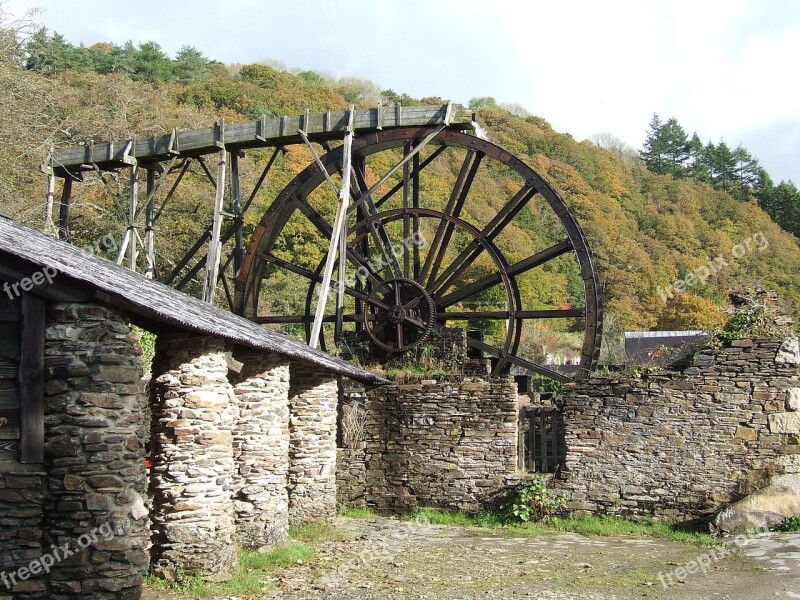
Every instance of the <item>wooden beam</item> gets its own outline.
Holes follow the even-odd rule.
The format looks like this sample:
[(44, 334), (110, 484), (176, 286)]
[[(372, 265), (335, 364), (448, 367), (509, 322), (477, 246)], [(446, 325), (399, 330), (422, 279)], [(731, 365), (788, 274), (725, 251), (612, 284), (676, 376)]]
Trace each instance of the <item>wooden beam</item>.
[(224, 145), (219, 151), (218, 174), (216, 180), (216, 192), (214, 210), (214, 215), (205, 266), (206, 270), (202, 295), (202, 299), (206, 302), (213, 304), (218, 277), (222, 246), (220, 239), (223, 214), (222, 213), (225, 186), (227, 153)]
[[(53, 155), (56, 174), (63, 177), (68, 172), (83, 169), (95, 162), (103, 169), (113, 170), (122, 167), (132, 156), (141, 161), (168, 161), (177, 148), (183, 156), (196, 156), (218, 152), (221, 141), (218, 126), (192, 130), (168, 133), (162, 136), (124, 141), (114, 141), (95, 143), (85, 146), (75, 146), (55, 151)], [(308, 113), (271, 119), (261, 119), (235, 124), (225, 124), (224, 144), (229, 151), (257, 147), (271, 147), (302, 142), (302, 137), (296, 132), (302, 129), (313, 142), (344, 138), (348, 124), (348, 110), (323, 113)], [(378, 107), (355, 110), (352, 127), (360, 133), (410, 126), (428, 127), (444, 124), (461, 129), (471, 129), (472, 113), (460, 104), (433, 106), (396, 107), (394, 111), (384, 111)]]
[(40, 463), (44, 461), (44, 371), (46, 302), (43, 298), (32, 294), (22, 294), (22, 344), (19, 374), (20, 404), (20, 463)]

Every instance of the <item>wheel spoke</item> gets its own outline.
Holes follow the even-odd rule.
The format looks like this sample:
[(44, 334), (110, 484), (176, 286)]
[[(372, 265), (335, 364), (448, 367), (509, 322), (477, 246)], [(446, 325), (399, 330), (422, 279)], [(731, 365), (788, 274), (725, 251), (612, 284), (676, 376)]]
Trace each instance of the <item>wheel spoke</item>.
[[(413, 166), (411, 172), (411, 177), (418, 180), (420, 172), (441, 154), (448, 147), (444, 145), (441, 145), (424, 160), (420, 164), (419, 154), (415, 155), (412, 159)], [(401, 182), (392, 187), (381, 199), (375, 202), (375, 207), (379, 208), (403, 187), (403, 183)]]
[[(445, 210), (447, 215), (458, 218), (462, 207), (483, 154), (473, 150), (469, 150), (463, 162)], [(436, 277), (436, 272), (449, 243), (449, 239), (452, 233), (453, 225), (451, 221), (441, 221), (438, 226), (424, 263), (419, 280), (431, 282)]]
[[(312, 206), (306, 200), (295, 197), (294, 200), (295, 205), (308, 220), (330, 241), (332, 232), (332, 227), (322, 215)], [(367, 278), (375, 285), (380, 284), (380, 278), (371, 263), (352, 247), (348, 244), (347, 249), (347, 258), (356, 268), (360, 273), (362, 268), (365, 270)]]
[[(572, 246), (570, 240), (565, 240), (511, 266), (506, 269), (507, 275), (513, 277), (543, 264), (572, 250)], [(502, 282), (502, 277), (500, 273), (493, 273), (456, 291), (441, 297), (437, 303), (437, 307), (441, 310), (488, 289)]]
[(441, 312), (437, 313), (437, 320), (442, 321), (465, 320), (507, 320), (512, 318), (517, 320), (524, 319), (542, 319), (573, 318), (585, 316), (585, 309), (571, 308), (573, 309), (555, 309), (520, 311), (485, 311), (449, 312)]
[[(268, 315), (266, 316), (259, 316), (252, 318), (253, 322), (261, 324), (304, 324), (313, 323), (314, 319), (314, 315)], [(364, 319), (362, 315), (354, 314), (356, 315), (343, 315), (343, 322), (362, 323)], [(325, 315), (322, 322), (336, 322), (336, 315)]]
[[(476, 240), (472, 240), (468, 246), (459, 254), (429, 289), (433, 293), (442, 294), (455, 284), (464, 272), (482, 252), (483, 248)], [(536, 192), (535, 189), (526, 184), (497, 214), (481, 232), (481, 236), (492, 242), (499, 234), (514, 218)]]
[[(367, 216), (366, 225), (373, 238), (376, 247), (381, 257), (383, 265), (388, 267), (392, 277), (401, 276), (402, 270), (387, 231), (380, 220), (376, 218), (380, 213), (369, 195), (361, 205)], [(354, 199), (361, 198), (365, 190), (369, 189), (366, 180), (366, 176), (362, 165), (358, 165), (353, 169), (356, 185), (352, 187)]]
[(521, 358), (517, 356), (508, 354), (503, 352), (498, 348), (468, 337), (467, 342), (469, 346), (485, 352), (528, 370), (551, 378), (557, 381), (564, 383), (570, 381), (570, 378), (556, 371), (543, 366)]
[[(309, 270), (279, 258), (271, 254), (261, 254), (260, 256), (266, 261), (274, 264), (286, 270), (306, 278), (317, 283), (322, 283), (322, 276)], [(377, 301), (370, 301), (369, 295), (345, 285), (345, 293), (353, 297), (363, 301), (368, 301), (379, 304)], [(389, 308), (385, 305), (381, 305), (381, 308)]]

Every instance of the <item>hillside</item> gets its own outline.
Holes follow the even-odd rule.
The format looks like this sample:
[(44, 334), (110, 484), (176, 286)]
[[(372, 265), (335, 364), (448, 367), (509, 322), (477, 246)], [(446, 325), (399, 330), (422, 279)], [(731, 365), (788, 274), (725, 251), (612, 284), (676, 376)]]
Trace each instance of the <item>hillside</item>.
[[(750, 196), (739, 200), (709, 184), (650, 172), (635, 152), (620, 147), (609, 149), (554, 131), (543, 117), (515, 115), (500, 106), (480, 108), (477, 119), (492, 140), (527, 162), (566, 199), (586, 232), (600, 269), (607, 326), (617, 331), (627, 329), (709, 327), (718, 321), (729, 290), (758, 283), (775, 291), (794, 312), (800, 305), (800, 249), (797, 238), (781, 229)], [(7, 27), (0, 69), (0, 89), (7, 100), (0, 110), (0, 212), (41, 228), (46, 183), (38, 168), (51, 147), (164, 133), (172, 129), (209, 126), (221, 117), (230, 122), (252, 119), (260, 114), (277, 115), (345, 108), (349, 102), (373, 107), (382, 91), (373, 83), (355, 79), (339, 80), (309, 71), (294, 72), (261, 64), (226, 66), (210, 61), (191, 48), (172, 61), (151, 44), (121, 48), (107, 44), (81, 50), (61, 42), (73, 54), (55, 55), (52, 37), (34, 38), (26, 53)], [(160, 225), (171, 233), (158, 239), (157, 250), (164, 268), (169, 269), (210, 220), (212, 192), (201, 172), (191, 172)], [(92, 242), (111, 232), (120, 237), (124, 228), (98, 178), (88, 175), (85, 182), (76, 186), (73, 226), (77, 244)], [(571, 304), (579, 279), (576, 270), (556, 266), (543, 272), (524, 294), (534, 295), (542, 307)], [(293, 146), (281, 159), (245, 221), (251, 230), (280, 189), (312, 159), (305, 149)], [(551, 239), (542, 222), (548, 218), (532, 209), (515, 221), (516, 245), (537, 248)], [(434, 170), (422, 179), (423, 193), (435, 203), (442, 194), (442, 182), (454, 176), (459, 164)], [(475, 191), (487, 197), (514, 184), (503, 173), (480, 177)], [(323, 256), (323, 247), (307, 243), (288, 249), (312, 264)], [(243, 163), (242, 177), (249, 186), (258, 176), (255, 163), (265, 158), (257, 149)], [(415, 99), (384, 89), (383, 98), (408, 104), (438, 102), (439, 98)], [(477, 202), (467, 205), (466, 215), (480, 221), (487, 205)], [(686, 293), (669, 293), (676, 280), (688, 281)], [(128, 182), (123, 177), (109, 181), (123, 195)]]

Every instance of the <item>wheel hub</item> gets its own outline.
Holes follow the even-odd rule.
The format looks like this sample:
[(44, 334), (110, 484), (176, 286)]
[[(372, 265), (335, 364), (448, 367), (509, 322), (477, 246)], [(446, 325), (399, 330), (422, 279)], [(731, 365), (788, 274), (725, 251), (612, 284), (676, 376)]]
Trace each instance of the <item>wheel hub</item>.
[(434, 301), (428, 292), (418, 283), (410, 279), (402, 278), (388, 279), (376, 287), (369, 296), (364, 311), (365, 330), (374, 344), (390, 352), (402, 352), (420, 344), (429, 336), (436, 320), (436, 311)]

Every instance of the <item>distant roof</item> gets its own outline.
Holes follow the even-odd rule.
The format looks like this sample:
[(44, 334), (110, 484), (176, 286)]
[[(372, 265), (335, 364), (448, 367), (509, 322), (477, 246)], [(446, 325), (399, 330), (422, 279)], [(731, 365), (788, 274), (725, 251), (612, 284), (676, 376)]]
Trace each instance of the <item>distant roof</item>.
[(708, 332), (701, 330), (684, 330), (682, 331), (655, 331), (633, 332), (625, 332), (625, 338), (652, 338), (675, 337), (698, 336), (706, 336)]
[(626, 363), (646, 363), (664, 366), (673, 366), (685, 359), (692, 354), (694, 345), (708, 337), (708, 332), (700, 330), (687, 330), (685, 331), (665, 331), (625, 332), (625, 341)]
[(220, 337), (244, 346), (277, 353), (367, 383), (385, 383), (385, 380), (372, 373), (252, 322), (244, 318), (176, 290), (63, 241), (56, 239), (4, 217), (0, 217), (0, 274), (18, 276), (14, 263), (20, 261), (37, 271), (49, 267), (57, 270), (54, 285), (76, 283), (94, 290), (94, 300), (101, 303), (116, 305), (129, 314), (135, 323), (139, 317), (145, 322), (155, 322), (177, 329)]

